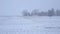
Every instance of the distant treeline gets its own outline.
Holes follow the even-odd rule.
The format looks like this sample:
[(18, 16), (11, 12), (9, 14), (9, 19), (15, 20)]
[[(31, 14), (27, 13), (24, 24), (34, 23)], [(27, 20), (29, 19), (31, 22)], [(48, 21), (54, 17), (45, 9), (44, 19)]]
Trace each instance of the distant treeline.
[(60, 10), (54, 10), (53, 8), (49, 10), (45, 12), (46, 11), (41, 11), (41, 12), (37, 9), (35, 9), (31, 12), (26, 11), (28, 10), (23, 10), (22, 14), (24, 15), (22, 16), (60, 16)]

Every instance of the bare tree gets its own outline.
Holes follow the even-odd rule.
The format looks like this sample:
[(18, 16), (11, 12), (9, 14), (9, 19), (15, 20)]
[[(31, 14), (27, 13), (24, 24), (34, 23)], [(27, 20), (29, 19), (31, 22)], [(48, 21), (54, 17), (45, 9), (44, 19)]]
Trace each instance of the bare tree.
[(56, 10), (56, 16), (60, 16), (60, 10)]
[(23, 10), (22, 14), (24, 15), (22, 16), (30, 16), (30, 14), (27, 10)]
[(54, 16), (55, 14), (53, 7), (51, 10), (48, 10), (48, 16)]
[(43, 11), (39, 14), (42, 16), (47, 16), (47, 12), (43, 12)]
[(34, 9), (31, 13), (32, 16), (38, 16), (39, 14), (39, 10), (38, 9)]

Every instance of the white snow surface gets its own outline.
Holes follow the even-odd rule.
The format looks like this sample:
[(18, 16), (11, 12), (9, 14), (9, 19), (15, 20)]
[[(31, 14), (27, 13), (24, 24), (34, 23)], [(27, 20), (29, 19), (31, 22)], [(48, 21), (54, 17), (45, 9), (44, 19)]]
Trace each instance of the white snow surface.
[(58, 16), (57, 18), (56, 16), (52, 17), (42, 16), (22, 16), (18, 17), (0, 17), (0, 34), (60, 34), (60, 17)]

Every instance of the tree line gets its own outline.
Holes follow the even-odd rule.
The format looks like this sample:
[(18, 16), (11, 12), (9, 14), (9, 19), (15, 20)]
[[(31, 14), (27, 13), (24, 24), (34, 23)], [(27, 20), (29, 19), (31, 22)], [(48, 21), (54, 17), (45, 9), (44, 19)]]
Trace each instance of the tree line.
[(55, 12), (54, 8), (53, 8), (49, 10), (45, 12), (46, 11), (41, 11), (41, 12), (37, 9), (35, 9), (31, 12), (26, 11), (28, 10), (23, 10), (22, 12), (23, 16), (60, 16), (60, 10), (56, 10)]

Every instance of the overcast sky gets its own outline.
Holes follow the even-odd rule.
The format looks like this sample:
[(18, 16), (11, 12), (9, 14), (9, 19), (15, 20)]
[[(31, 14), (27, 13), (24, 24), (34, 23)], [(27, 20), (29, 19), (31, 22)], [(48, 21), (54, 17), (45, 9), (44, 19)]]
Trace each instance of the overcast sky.
[(23, 11), (25, 9), (29, 10), (27, 11), (32, 11), (34, 9), (39, 9), (41, 11), (47, 11), (47, 10), (52, 8), (56, 9), (60, 9), (60, 0), (0, 0), (0, 15), (19, 15), (21, 11)]

